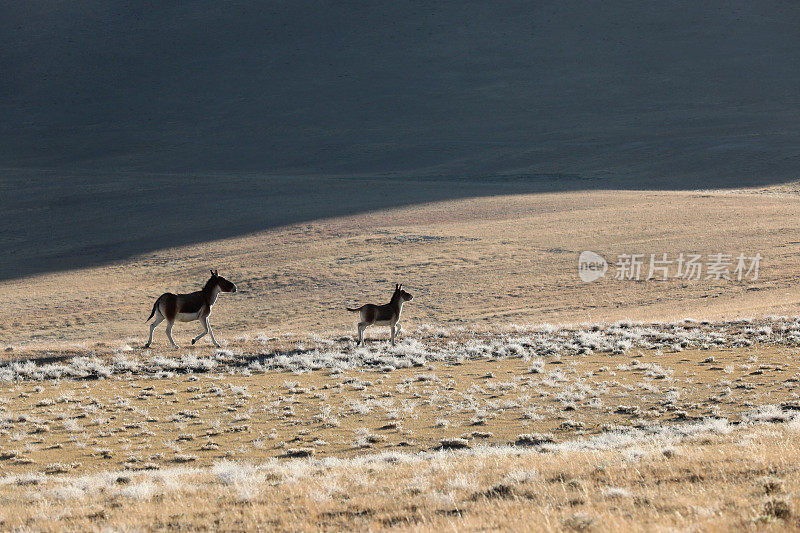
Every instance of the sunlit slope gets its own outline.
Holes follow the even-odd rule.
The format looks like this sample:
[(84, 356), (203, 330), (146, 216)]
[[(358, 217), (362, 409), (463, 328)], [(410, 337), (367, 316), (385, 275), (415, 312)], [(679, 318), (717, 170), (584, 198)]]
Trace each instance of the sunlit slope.
[[(0, 318), (0, 338), (7, 344), (47, 341), (146, 340), (145, 320), (156, 297), (164, 291), (185, 292), (199, 289), (212, 267), (238, 284), (239, 292), (221, 296), (212, 316), (218, 338), (262, 331), (305, 333), (355, 328), (355, 317), (343, 309), (347, 305), (388, 301), (394, 283), (402, 282), (415, 297), (404, 309), (403, 322), (409, 327), (425, 323), (485, 328), (512, 323), (577, 322), (630, 318), (643, 320), (724, 318), (800, 312), (797, 261), (800, 239), (796, 225), (800, 199), (792, 194), (653, 192), (596, 192), (522, 195), (443, 202), (294, 225), (244, 237), (155, 252), (109, 266), (38, 276), (0, 284), (0, 295), (7, 310)], [(615, 263), (620, 254), (665, 254), (674, 261), (681, 253), (712, 254), (762, 254), (758, 279), (751, 275), (732, 280), (698, 279), (676, 279), (676, 265), (671, 265), (668, 280), (644, 280), (650, 267), (645, 261), (640, 279), (615, 280)], [(611, 263), (605, 278), (587, 284), (578, 278), (578, 255), (585, 250), (597, 251)], [(176, 325), (176, 340), (183, 345), (200, 330), (196, 323)], [(379, 328), (369, 332), (374, 336), (387, 333)], [(160, 329), (155, 342), (165, 342)]]

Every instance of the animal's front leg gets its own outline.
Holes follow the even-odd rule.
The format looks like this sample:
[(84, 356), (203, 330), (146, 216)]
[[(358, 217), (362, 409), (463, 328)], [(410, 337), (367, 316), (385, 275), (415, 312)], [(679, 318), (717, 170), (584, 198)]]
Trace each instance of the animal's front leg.
[(394, 345), (395, 345), (395, 335), (396, 333), (395, 328), (395, 324), (390, 324), (391, 334), (391, 344)]
[(210, 324), (210, 321), (206, 320), (206, 326), (211, 337), (213, 343), (215, 347), (219, 348), (221, 347), (220, 345), (215, 338), (214, 335), (213, 331)]
[(203, 318), (205, 319), (201, 319), (204, 329), (204, 331), (202, 332), (191, 341), (192, 345), (193, 345), (209, 332), (209, 323), (207, 318)]

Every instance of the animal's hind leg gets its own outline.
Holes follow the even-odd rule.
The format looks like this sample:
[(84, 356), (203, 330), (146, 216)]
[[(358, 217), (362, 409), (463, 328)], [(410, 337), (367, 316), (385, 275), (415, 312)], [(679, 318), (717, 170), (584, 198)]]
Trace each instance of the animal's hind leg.
[(204, 331), (202, 332), (191, 341), (192, 346), (193, 345), (209, 332), (210, 328), (207, 317), (206, 318), (201, 319), (201, 321), (204, 327)]
[(358, 325), (358, 345), (359, 345), (363, 344), (364, 338), (363, 340), (364, 331), (368, 324), (365, 322), (360, 322)]
[(154, 322), (150, 325), (149, 338), (147, 342), (143, 348), (149, 348), (152, 342), (155, 328), (164, 320), (163, 314), (162, 316), (159, 310), (158, 312), (157, 310), (156, 315)]
[(175, 342), (172, 336), (172, 328), (174, 324), (174, 322), (168, 322), (168, 324), (166, 328), (166, 334), (174, 349), (175, 348), (179, 348), (179, 347)]
[(394, 345), (395, 345), (395, 335), (396, 333), (394, 324), (390, 324), (391, 340), (391, 344)]

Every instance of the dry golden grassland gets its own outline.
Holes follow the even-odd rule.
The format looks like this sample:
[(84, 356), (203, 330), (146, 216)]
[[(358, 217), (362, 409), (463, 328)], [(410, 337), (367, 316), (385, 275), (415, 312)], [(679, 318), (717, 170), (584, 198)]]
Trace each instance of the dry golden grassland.
[(586, 446), (535, 449), (487, 448), (419, 455), (392, 454), (322, 461), (307, 459), (274, 460), (258, 464), (223, 460), (208, 468), (180, 466), (148, 471), (104, 471), (80, 476), (65, 474), (5, 476), (0, 484), (1, 516), (3, 529), (69, 530), (166, 530), (193, 529), (302, 531), (315, 530), (427, 530), (648, 531), (692, 530), (700, 531), (781, 530), (797, 528), (800, 446), (797, 422), (770, 427), (756, 426), (736, 430), (726, 426), (697, 429), (681, 437), (656, 435)]
[[(381, 530), (498, 530), (697, 531), (776, 530), (800, 527), (800, 393), (800, 294), (796, 272), (800, 196), (792, 189), (726, 192), (590, 192), (470, 199), (314, 222), (224, 241), (155, 252), (118, 264), (2, 282), (0, 292), (6, 310), (0, 323), (0, 530)], [(619, 253), (760, 253), (764, 258), (757, 281), (579, 281), (576, 256), (584, 249), (612, 258)], [(211, 320), (223, 349), (214, 349), (207, 338), (189, 347), (199, 324), (178, 324), (174, 333), (181, 350), (169, 349), (161, 326), (152, 349), (142, 350), (152, 301), (163, 291), (184, 292), (199, 288), (211, 266), (238, 284), (239, 293), (221, 296)], [(343, 306), (387, 300), (394, 283), (403, 281), (416, 298), (405, 307), (398, 346), (388, 345), (386, 328), (371, 328), (364, 347), (354, 345), (355, 319)]]
[[(263, 528), (288, 531), (316, 529), (517, 530), (644, 530), (694, 527), (706, 531), (797, 526), (798, 412), (798, 320), (784, 318), (752, 323), (592, 326), (589, 331), (516, 327), (492, 336), (442, 331), (392, 347), (383, 341), (355, 349), (351, 339), (281, 340), (249, 341), (201, 359), (165, 353), (98, 354), (95, 359), (4, 365), (4, 380), (18, 372), (0, 388), (0, 519), (5, 529), (64, 530), (213, 528), (227, 530)], [(315, 353), (321, 370), (275, 370), (251, 364), (283, 357), (290, 341), (298, 359)], [(49, 378), (55, 371), (86, 370), (88, 379)], [(362, 368), (340, 369), (341, 361), (365, 362)], [(393, 357), (398, 367), (386, 366), (386, 357)], [(262, 356), (243, 365), (255, 350)], [(619, 347), (620, 336), (633, 341)], [(420, 354), (443, 357), (425, 361)], [(416, 362), (399, 365), (404, 356)]]

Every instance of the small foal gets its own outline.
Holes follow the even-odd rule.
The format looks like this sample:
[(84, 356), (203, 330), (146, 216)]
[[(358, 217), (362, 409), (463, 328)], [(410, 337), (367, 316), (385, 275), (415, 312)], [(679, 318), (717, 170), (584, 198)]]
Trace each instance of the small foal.
[(208, 332), (211, 336), (214, 346), (221, 347), (215, 338), (209, 322), (209, 317), (213, 306), (220, 292), (236, 292), (236, 287), (233, 283), (218, 275), (218, 271), (211, 270), (211, 277), (200, 291), (187, 294), (180, 294), (164, 293), (155, 302), (150, 316), (147, 321), (156, 316), (155, 320), (150, 326), (149, 340), (144, 347), (149, 348), (152, 342), (154, 330), (163, 320), (167, 319), (166, 335), (174, 348), (178, 348), (172, 337), (171, 331), (175, 321), (186, 322), (201, 320), (205, 330), (192, 340), (193, 345)]
[(358, 324), (358, 345), (363, 344), (363, 332), (368, 326), (375, 325), (389, 325), (391, 329), (391, 342), (394, 346), (396, 333), (399, 333), (401, 327), (398, 321), (405, 301), (409, 301), (414, 297), (402, 289), (402, 284), (396, 284), (395, 290), (389, 303), (381, 305), (367, 304), (357, 308), (345, 308), (349, 311), (354, 312), (360, 312), (360, 321)]

